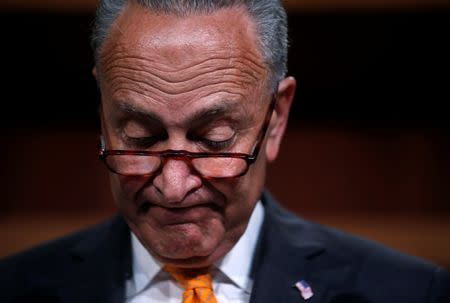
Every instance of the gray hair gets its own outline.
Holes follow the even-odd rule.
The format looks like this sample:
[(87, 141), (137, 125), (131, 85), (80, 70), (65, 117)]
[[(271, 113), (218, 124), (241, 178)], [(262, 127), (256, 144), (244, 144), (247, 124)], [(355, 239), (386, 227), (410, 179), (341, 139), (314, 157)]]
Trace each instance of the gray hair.
[(269, 85), (274, 86), (285, 77), (287, 70), (287, 50), (288, 46), (287, 23), (287, 18), (286, 13), (279, 0), (99, 0), (91, 38), (91, 42), (95, 57), (97, 62), (101, 47), (107, 37), (110, 28), (115, 19), (119, 16), (128, 1), (134, 1), (143, 7), (157, 12), (161, 12), (167, 14), (186, 15), (196, 12), (201, 12), (208, 13), (219, 9), (240, 6), (245, 7), (248, 13), (253, 19), (256, 25), (259, 47), (269, 72)]

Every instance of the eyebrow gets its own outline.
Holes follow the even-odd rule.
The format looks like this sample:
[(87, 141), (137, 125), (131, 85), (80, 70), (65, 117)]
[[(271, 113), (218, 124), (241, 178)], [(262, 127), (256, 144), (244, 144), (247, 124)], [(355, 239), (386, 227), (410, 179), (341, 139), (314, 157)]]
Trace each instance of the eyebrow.
[[(236, 106), (239, 102), (238, 101), (230, 102), (228, 100), (216, 103), (209, 107), (200, 109), (192, 114), (187, 120), (183, 122), (183, 124), (192, 125), (197, 125), (201, 123), (207, 122), (226, 115), (233, 114), (236, 116), (233, 120), (238, 120), (239, 117), (241, 121), (244, 116), (246, 116), (242, 113), (240, 113), (236, 110)], [(130, 114), (140, 119), (148, 121), (152, 123), (156, 123), (161, 124), (162, 118), (156, 113), (147, 111), (125, 101), (119, 101), (117, 104), (118, 109), (123, 112)]]
[(244, 115), (236, 110), (236, 104), (239, 102), (228, 102), (224, 101), (224, 102), (217, 103), (207, 108), (203, 108), (193, 113), (192, 117), (189, 117), (187, 121), (190, 125), (194, 125), (202, 123), (209, 121), (228, 115), (233, 114), (236, 116), (233, 120), (238, 120), (238, 118), (243, 118)]
[(119, 101), (117, 104), (118, 109), (123, 112), (130, 114), (143, 120), (147, 120), (151, 122), (155, 122), (160, 123), (161, 120), (159, 116), (152, 112), (149, 112), (141, 109), (128, 102), (124, 101)]

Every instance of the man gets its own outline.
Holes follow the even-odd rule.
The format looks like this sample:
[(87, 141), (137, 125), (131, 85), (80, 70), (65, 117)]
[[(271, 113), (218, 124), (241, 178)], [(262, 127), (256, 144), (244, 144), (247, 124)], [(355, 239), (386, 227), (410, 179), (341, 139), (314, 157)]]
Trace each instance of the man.
[(96, 61), (94, 72), (102, 94), (100, 113), (102, 128), (100, 155), (109, 170), (113, 195), (121, 215), (94, 228), (48, 244), (3, 261), (0, 266), (3, 302), (305, 302), (450, 302), (449, 275), (440, 268), (379, 246), (302, 220), (282, 209), (263, 190), (267, 163), (276, 159), (296, 86), (294, 78), (285, 77), (287, 52), (286, 15), (277, 0), (246, 1), (104, 0), (99, 4), (93, 38)]

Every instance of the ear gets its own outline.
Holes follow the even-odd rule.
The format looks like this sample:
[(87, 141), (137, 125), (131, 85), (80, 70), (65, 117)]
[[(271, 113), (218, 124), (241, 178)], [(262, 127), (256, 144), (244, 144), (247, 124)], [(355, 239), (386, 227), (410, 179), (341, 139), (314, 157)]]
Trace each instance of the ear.
[(94, 78), (98, 80), (98, 79), (97, 75), (98, 77), (97, 72), (97, 68), (94, 66), (93, 70), (92, 68), (92, 73), (94, 77)]
[(287, 77), (279, 83), (278, 90), (278, 95), (277, 100), (273, 114), (271, 120), (268, 132), (267, 142), (265, 146), (265, 149), (267, 161), (271, 162), (275, 160), (278, 154), (280, 145), (287, 125), (290, 108), (294, 97), (296, 86), (296, 80), (292, 77)]

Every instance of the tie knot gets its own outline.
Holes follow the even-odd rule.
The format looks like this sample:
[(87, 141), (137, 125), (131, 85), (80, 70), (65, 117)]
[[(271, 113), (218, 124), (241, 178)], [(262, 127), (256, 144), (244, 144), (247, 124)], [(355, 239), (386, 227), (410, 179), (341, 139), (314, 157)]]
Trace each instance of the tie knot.
[(208, 268), (196, 269), (188, 269), (178, 268), (171, 266), (165, 266), (164, 269), (167, 272), (179, 283), (180, 283), (185, 290), (192, 290), (201, 288), (212, 289), (212, 280), (211, 275)]

